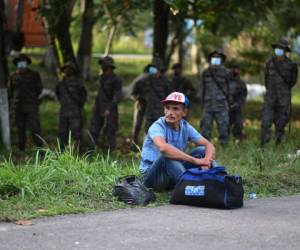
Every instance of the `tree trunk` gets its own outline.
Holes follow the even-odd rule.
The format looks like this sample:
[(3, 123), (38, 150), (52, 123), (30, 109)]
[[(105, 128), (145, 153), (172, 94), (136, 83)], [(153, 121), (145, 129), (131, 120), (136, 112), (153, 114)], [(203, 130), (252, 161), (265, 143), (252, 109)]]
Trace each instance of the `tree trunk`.
[(183, 48), (182, 44), (184, 39), (184, 34), (183, 30), (184, 26), (183, 27), (184, 17), (179, 14), (174, 17), (173, 16), (172, 22), (174, 26), (174, 37), (173, 37), (169, 51), (166, 57), (166, 67), (167, 69), (171, 61), (172, 56), (173, 56), (175, 51), (177, 52), (176, 55), (176, 62), (183, 62), (182, 57), (183, 59), (183, 54), (182, 56), (183, 51), (182, 48)]
[(106, 56), (109, 55), (109, 54), (111, 50), (112, 45), (114, 36), (116, 31), (117, 26), (118, 25), (114, 23), (111, 27), (110, 30), (108, 38), (106, 44), (105, 51), (104, 55)]
[(58, 23), (56, 27), (56, 31), (55, 33), (57, 44), (58, 50), (61, 55), (62, 59), (62, 64), (68, 61), (70, 61), (77, 65), (75, 57), (71, 39), (69, 28), (70, 28), (72, 11), (75, 1), (73, 0), (69, 0), (67, 6), (63, 8), (63, 12), (61, 14), (58, 18)]
[(168, 34), (168, 30), (169, 10), (169, 6), (162, 0), (155, 0), (154, 3), (153, 9), (154, 17), (154, 28), (153, 49), (153, 56), (157, 56), (160, 57), (165, 63), (166, 57), (166, 53)]
[(7, 149), (10, 149), (11, 144), (10, 141), (10, 134), (9, 117), (8, 100), (7, 91), (8, 69), (6, 54), (5, 44), (4, 33), (4, 29), (3, 29), (5, 21), (5, 5), (4, 0), (0, 0), (0, 114), (1, 124), (2, 140)]
[(196, 39), (195, 43), (192, 46), (192, 73), (197, 74), (199, 76), (200, 76), (201, 70), (201, 59), (200, 48), (201, 44), (198, 44), (197, 39), (200, 35), (200, 31), (201, 32), (199, 28), (195, 26), (194, 30)]
[(83, 13), (81, 25), (81, 33), (78, 52), (77, 53), (77, 60), (80, 74), (85, 80), (89, 78), (90, 72), (90, 63), (91, 59), (92, 41), (93, 37), (92, 35), (92, 31), (94, 24), (94, 14), (93, 12), (94, 8), (94, 4), (93, 0), (81, 0), (81, 4), (83, 8)]

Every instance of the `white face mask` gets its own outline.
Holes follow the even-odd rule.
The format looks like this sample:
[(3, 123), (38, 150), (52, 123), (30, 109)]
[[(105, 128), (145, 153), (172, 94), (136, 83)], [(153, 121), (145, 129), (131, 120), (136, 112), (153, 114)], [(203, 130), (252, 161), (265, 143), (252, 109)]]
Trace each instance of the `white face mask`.
[(17, 68), (20, 69), (26, 69), (27, 67), (27, 62), (25, 61), (19, 61), (17, 64)]
[(212, 57), (211, 60), (211, 65), (221, 65), (221, 58), (219, 57)]
[(280, 57), (284, 56), (284, 50), (280, 48), (275, 48), (274, 52), (275, 50), (275, 55)]
[(157, 74), (158, 71), (156, 67), (151, 66), (148, 71), (150, 75), (154, 75)]

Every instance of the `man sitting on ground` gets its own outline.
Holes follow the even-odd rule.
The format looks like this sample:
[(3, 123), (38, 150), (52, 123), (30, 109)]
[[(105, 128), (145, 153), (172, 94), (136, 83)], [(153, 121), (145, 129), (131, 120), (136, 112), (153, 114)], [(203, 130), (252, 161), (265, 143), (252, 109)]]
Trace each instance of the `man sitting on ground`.
[[(161, 117), (153, 123), (149, 129), (144, 141), (142, 151), (140, 169), (144, 177), (144, 182), (145, 186), (152, 188), (158, 191), (162, 191), (172, 187), (176, 184), (182, 174), (186, 169), (198, 167), (204, 169), (208, 169), (217, 163), (214, 162), (215, 150), (214, 146), (190, 125), (187, 121), (183, 119), (187, 114), (187, 110), (189, 103), (188, 98), (183, 94), (179, 92), (173, 92), (165, 98), (162, 102), (164, 106), (164, 117)], [(190, 154), (185, 153), (189, 140), (198, 146), (192, 150)]]

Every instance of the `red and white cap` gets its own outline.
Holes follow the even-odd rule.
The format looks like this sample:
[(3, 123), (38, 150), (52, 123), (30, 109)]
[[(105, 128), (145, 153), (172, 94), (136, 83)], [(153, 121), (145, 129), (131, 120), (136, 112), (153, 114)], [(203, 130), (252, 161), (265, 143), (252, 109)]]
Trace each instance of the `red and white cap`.
[(160, 102), (163, 104), (165, 104), (171, 102), (180, 103), (184, 105), (186, 107), (190, 106), (189, 105), (189, 101), (187, 97), (182, 93), (178, 92), (172, 92), (172, 93), (168, 95), (165, 99)]

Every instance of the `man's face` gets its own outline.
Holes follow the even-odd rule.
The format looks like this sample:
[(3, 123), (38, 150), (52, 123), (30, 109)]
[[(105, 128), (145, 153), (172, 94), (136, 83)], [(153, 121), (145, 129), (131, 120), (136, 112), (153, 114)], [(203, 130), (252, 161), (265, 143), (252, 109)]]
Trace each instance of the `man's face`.
[(174, 68), (174, 74), (177, 75), (181, 75), (182, 71), (182, 68), (178, 67), (176, 68)]
[(230, 71), (232, 71), (233, 76), (239, 76), (240, 74), (240, 69), (238, 68), (234, 68)]
[(180, 120), (187, 115), (187, 111), (183, 104), (172, 102), (169, 103), (167, 103), (164, 105), (164, 109), (165, 119), (167, 123), (177, 125), (175, 124), (179, 124)]
[(70, 67), (65, 67), (64, 72), (65, 76), (68, 77), (72, 76), (74, 73), (73, 69)]

